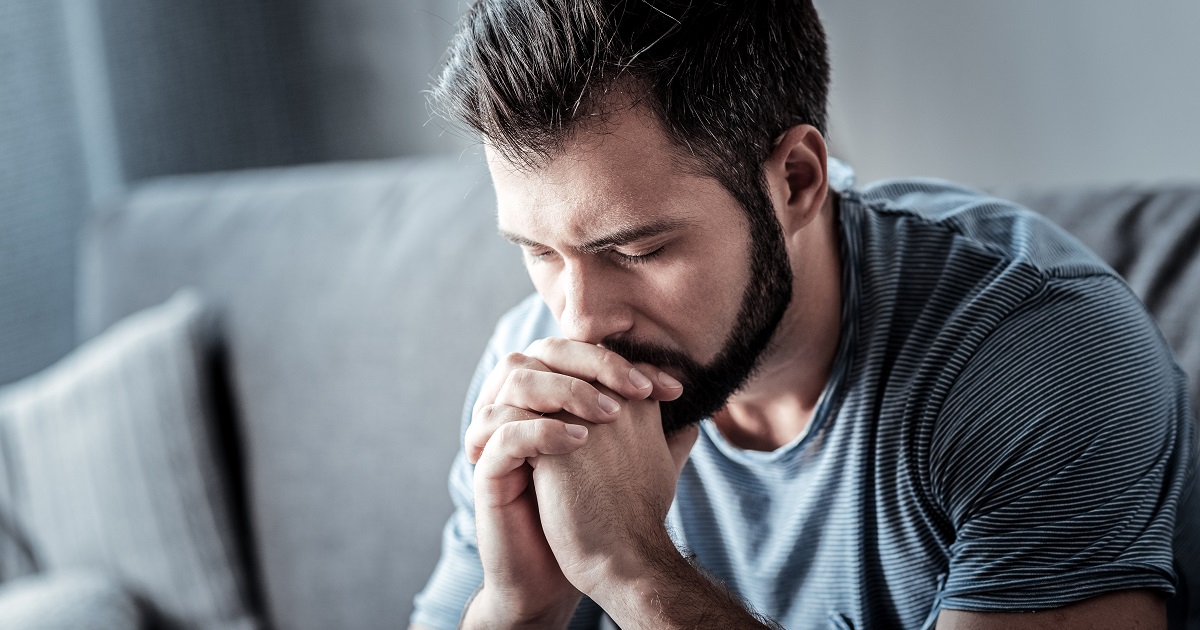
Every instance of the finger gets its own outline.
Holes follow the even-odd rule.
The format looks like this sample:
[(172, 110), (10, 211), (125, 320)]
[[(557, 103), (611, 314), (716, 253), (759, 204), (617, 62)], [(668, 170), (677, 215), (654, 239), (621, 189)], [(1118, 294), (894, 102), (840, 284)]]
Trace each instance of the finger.
[(513, 352), (503, 357), (488, 376), (481, 388), (473, 407), (473, 414), (478, 412), (482, 407), (493, 404), (498, 393), (503, 386), (509, 373), (517, 369), (537, 369), (548, 371), (547, 367), (536, 359), (521, 353)]
[(525, 351), (525, 355), (539, 361), (552, 371), (590, 382), (599, 382), (629, 400), (644, 400), (654, 392), (654, 383), (647, 375), (635, 368), (633, 364), (614, 352), (596, 345), (562, 338), (552, 337), (537, 340)]
[(635, 363), (634, 366), (641, 372), (650, 376), (653, 382), (653, 391), (649, 397), (659, 401), (671, 401), (683, 394), (683, 385), (675, 377), (653, 365), (645, 363)]
[(473, 464), (477, 463), (488, 441), (499, 428), (507, 423), (531, 420), (541, 418), (542, 414), (525, 409), (495, 404), (490, 404), (481, 408), (472, 416), (472, 420), (464, 435), (464, 449), (468, 459)]
[(678, 430), (667, 436), (667, 444), (676, 466), (677, 475), (681, 472), (699, 435), (699, 426), (696, 424), (690, 424)]
[(519, 368), (509, 373), (493, 404), (520, 408), (542, 413), (554, 413), (565, 411), (579, 418), (599, 423), (615, 421), (621, 405), (612, 396), (599, 392), (596, 387), (577, 378), (552, 372)]
[(528, 459), (543, 455), (560, 455), (573, 452), (585, 443), (588, 431), (586, 427), (555, 419), (539, 417), (531, 420), (507, 423), (499, 427), (488, 442), (478, 460), (475, 470), (476, 479), (499, 480), (524, 465)]

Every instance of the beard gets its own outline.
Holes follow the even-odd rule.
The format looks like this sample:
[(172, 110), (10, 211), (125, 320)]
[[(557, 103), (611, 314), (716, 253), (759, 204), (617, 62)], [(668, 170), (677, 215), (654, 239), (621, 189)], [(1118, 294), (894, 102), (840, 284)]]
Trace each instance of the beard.
[(730, 397), (747, 383), (761, 363), (772, 338), (791, 300), (793, 277), (781, 227), (763, 185), (749, 186), (745, 195), (734, 194), (748, 211), (751, 246), (749, 266), (750, 278), (744, 291), (736, 320), (717, 356), (708, 364), (699, 363), (681, 351), (657, 344), (645, 343), (622, 337), (606, 339), (602, 345), (632, 362), (643, 362), (677, 372), (684, 387), (683, 393), (677, 400), (659, 403), (664, 432), (668, 435), (710, 416), (723, 408)]

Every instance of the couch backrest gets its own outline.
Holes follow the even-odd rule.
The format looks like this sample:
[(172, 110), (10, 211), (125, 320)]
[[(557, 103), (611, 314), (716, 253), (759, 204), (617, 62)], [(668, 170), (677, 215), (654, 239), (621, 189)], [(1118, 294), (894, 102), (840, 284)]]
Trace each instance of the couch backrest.
[(262, 593), (274, 626), (287, 629), (394, 628), (405, 626), (414, 596), (431, 572), (439, 551), (440, 530), (451, 510), (446, 484), (450, 462), (457, 450), (462, 400), (475, 365), (498, 316), (532, 290), (515, 249), (496, 237), (493, 196), (485, 168), (451, 161), (398, 161), (320, 166), (160, 179), (140, 186), (124, 201), (100, 215), (86, 231), (81, 259), (80, 329), (88, 338), (127, 314), (165, 299), (179, 286), (195, 285), (221, 310), (227, 342), (228, 374), (237, 413), (242, 473)]

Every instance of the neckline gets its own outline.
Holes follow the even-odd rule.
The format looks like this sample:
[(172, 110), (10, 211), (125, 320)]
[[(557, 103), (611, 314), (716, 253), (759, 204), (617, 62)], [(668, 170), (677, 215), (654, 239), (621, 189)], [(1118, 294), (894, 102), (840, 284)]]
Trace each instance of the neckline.
[(710, 417), (701, 421), (701, 428), (711, 442), (728, 458), (750, 464), (762, 464), (776, 462), (803, 451), (805, 446), (824, 430), (841, 406), (857, 340), (859, 299), (859, 218), (852, 191), (848, 190), (838, 191), (837, 210), (842, 291), (841, 328), (839, 340), (829, 378), (819, 398), (812, 419), (804, 430), (790, 442), (770, 451), (762, 451), (743, 449), (732, 444), (725, 438)]

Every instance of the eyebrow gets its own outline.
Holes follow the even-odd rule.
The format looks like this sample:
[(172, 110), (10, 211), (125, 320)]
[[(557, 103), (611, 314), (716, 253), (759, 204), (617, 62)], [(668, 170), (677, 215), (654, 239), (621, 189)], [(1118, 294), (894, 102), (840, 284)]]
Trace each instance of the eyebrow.
[[(623, 226), (609, 233), (589, 241), (575, 248), (581, 252), (591, 254), (603, 252), (615, 247), (646, 239), (689, 226), (692, 222), (681, 220), (662, 220), (646, 224)], [(534, 248), (546, 246), (542, 244), (519, 235), (503, 230), (499, 230), (500, 235), (516, 245)]]

